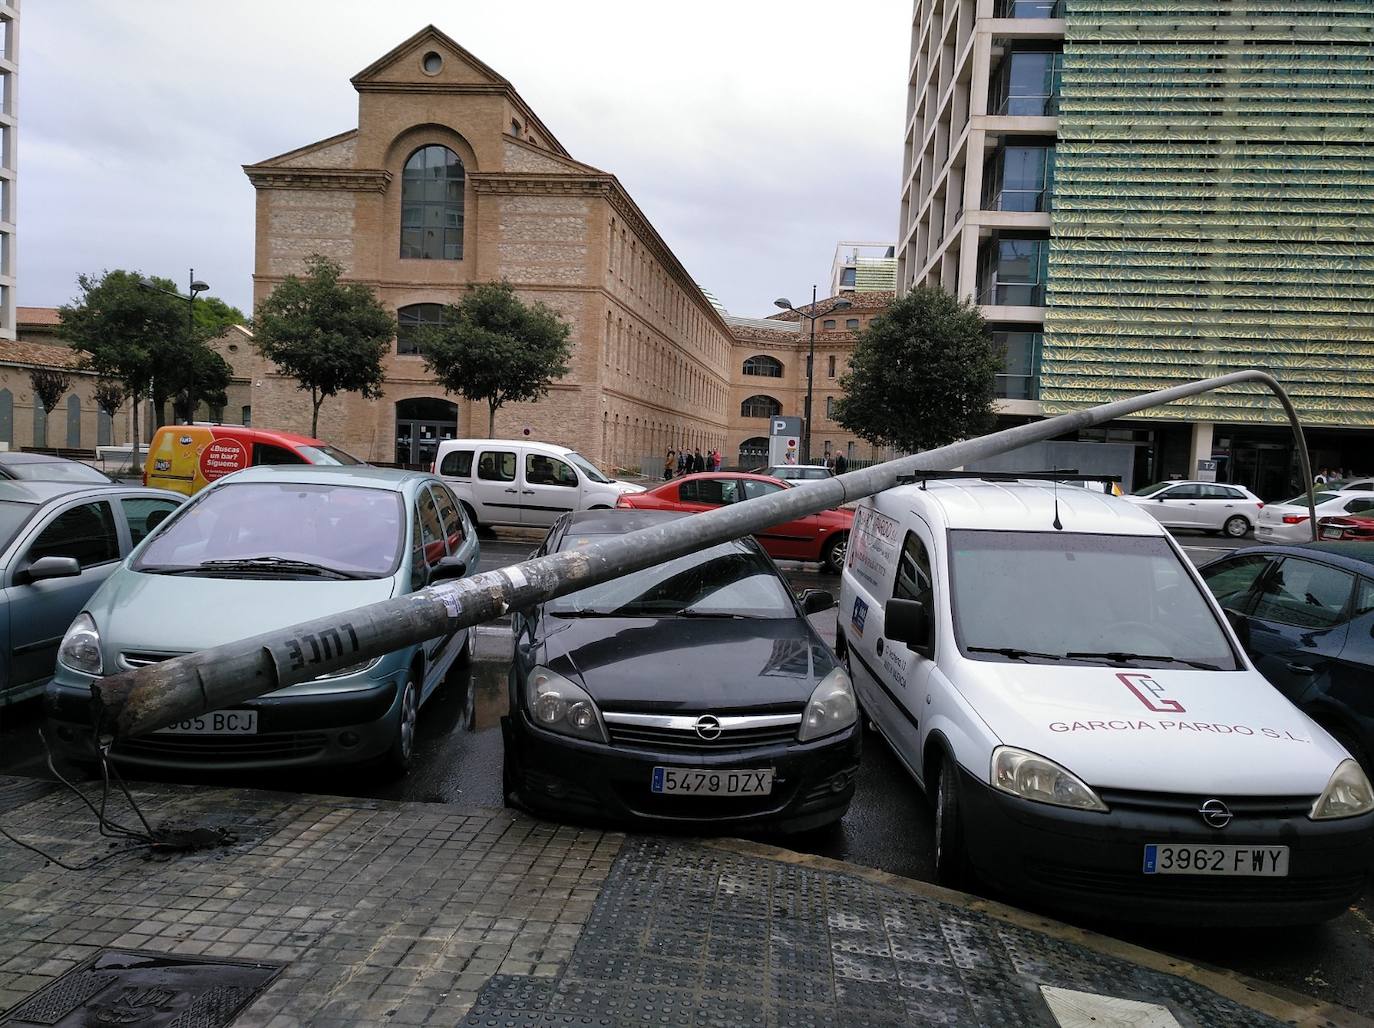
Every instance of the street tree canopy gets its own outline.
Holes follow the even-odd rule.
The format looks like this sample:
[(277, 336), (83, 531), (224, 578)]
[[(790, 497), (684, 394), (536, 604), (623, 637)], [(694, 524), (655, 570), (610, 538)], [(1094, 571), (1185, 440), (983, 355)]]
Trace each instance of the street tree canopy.
[(34, 394), (43, 408), (44, 412), (50, 414), (58, 405), (69, 389), (71, 378), (67, 373), (52, 368), (32, 369), (29, 375)]
[(417, 338), (426, 367), (448, 393), (487, 403), (489, 415), (488, 434), (493, 437), (495, 413), (508, 402), (532, 401), (546, 395), (552, 382), (568, 373), (571, 351), (570, 326), (552, 309), (541, 302), (525, 305), (508, 282), (482, 284), (469, 291), (459, 304), (445, 306), (441, 325), (422, 330)]
[(384, 380), (383, 356), (389, 351), (396, 329), (395, 320), (366, 285), (341, 282), (342, 268), (337, 262), (317, 254), (307, 259), (308, 274), (304, 277), (289, 275), (257, 307), (254, 320), (254, 343), (260, 353), (297, 381), (299, 389), (310, 393), (312, 405), (311, 435), (317, 435), (319, 410), (324, 400), (342, 392), (356, 392), (369, 399), (381, 397)]
[(910, 291), (870, 324), (858, 338), (847, 373), (840, 380), (843, 396), (836, 402), (834, 417), (841, 426), (876, 445), (917, 452), (981, 434), (991, 426), (994, 414), (995, 376), (1002, 370), (1003, 356), (987, 332), (978, 309), (940, 289), (921, 287)]

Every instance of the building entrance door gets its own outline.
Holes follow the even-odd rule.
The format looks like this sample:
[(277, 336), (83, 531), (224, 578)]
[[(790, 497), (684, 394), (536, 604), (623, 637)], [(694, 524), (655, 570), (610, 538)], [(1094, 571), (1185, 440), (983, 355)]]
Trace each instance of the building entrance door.
[(452, 402), (436, 398), (414, 398), (396, 402), (396, 464), (428, 470), (436, 459), (439, 441), (457, 438), (457, 406)]

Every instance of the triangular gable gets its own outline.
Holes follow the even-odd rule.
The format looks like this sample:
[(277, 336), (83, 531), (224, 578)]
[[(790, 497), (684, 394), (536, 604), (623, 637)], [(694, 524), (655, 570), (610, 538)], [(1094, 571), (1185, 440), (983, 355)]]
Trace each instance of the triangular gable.
[(341, 133), (301, 147), (250, 166), (255, 168), (278, 167), (353, 167), (353, 147), (359, 130), (351, 129)]
[[(429, 24), (354, 76), (350, 81), (355, 85), (377, 83), (483, 83), (510, 87), (510, 82), (466, 50), (454, 40)], [(444, 62), (437, 74), (429, 75), (420, 67), (419, 55), (430, 50), (439, 53)]]

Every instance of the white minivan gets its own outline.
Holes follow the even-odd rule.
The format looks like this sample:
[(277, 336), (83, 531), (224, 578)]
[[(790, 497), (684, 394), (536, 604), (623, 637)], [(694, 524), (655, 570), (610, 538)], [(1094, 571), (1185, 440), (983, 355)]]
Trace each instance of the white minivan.
[(621, 494), (643, 492), (641, 486), (607, 478), (590, 461), (566, 447), (528, 440), (461, 439), (441, 441), (432, 471), (446, 479), (476, 526), (509, 526), (550, 527), (562, 513), (574, 510), (614, 507)]
[(849, 669), (863, 711), (934, 803), (938, 875), (952, 884), (971, 877), (1078, 912), (1141, 921), (1241, 924), (1308, 923), (1336, 916), (1361, 894), (1374, 859), (1374, 791), (1359, 766), (1336, 741), (1268, 684), (1247, 659), (1222, 611), (1174, 540), (1149, 514), (1120, 497), (1037, 482), (929, 479), (866, 498), (856, 512), (841, 589), (836, 647)]

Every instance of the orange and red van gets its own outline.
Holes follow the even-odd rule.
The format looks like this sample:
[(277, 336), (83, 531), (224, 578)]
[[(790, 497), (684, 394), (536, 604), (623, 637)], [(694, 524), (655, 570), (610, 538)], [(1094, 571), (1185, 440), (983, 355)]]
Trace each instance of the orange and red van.
[(150, 444), (143, 478), (144, 484), (191, 495), (221, 477), (250, 466), (280, 464), (356, 465), (366, 463), (340, 449), (317, 439), (285, 432), (218, 424), (193, 424), (163, 427), (157, 430)]

